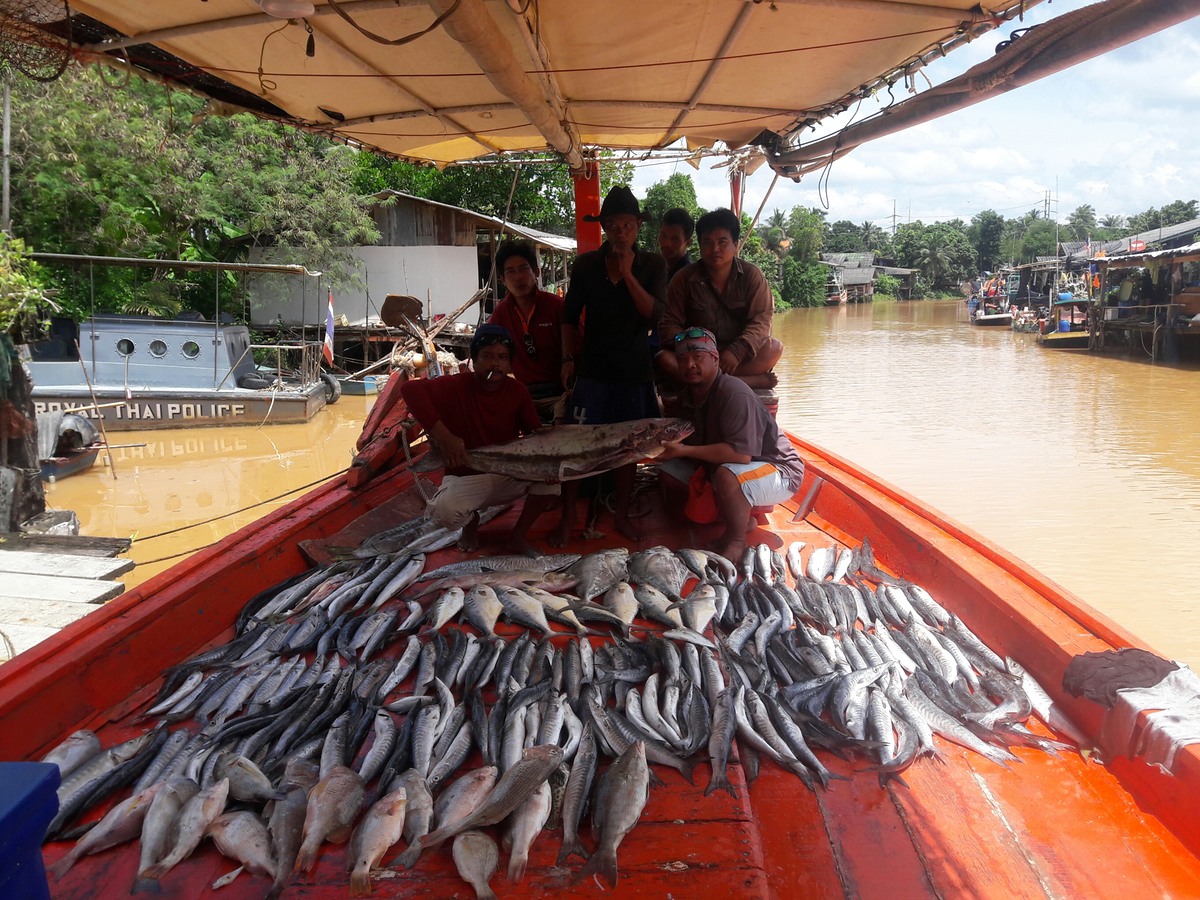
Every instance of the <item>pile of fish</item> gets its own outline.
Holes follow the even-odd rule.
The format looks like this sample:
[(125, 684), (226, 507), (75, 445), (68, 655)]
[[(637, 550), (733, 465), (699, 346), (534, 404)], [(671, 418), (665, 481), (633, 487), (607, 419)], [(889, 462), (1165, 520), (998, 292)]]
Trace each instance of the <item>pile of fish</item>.
[[(1062, 733), (1069, 727), (1045, 692), (1014, 661), (1001, 659), (925, 590), (880, 571), (867, 544), (854, 550), (791, 545), (784, 556), (759, 544), (736, 563), (697, 549), (602, 550), (585, 556), (484, 557), (426, 572), (424, 552), (441, 541), (424, 531), (403, 550), (316, 567), (248, 601), (230, 641), (174, 667), (139, 718), (147, 730), (129, 741), (102, 751), (93, 733), (78, 732), (46, 758), (62, 768), (61, 807), (48, 838), (63, 841), (74, 821), (130, 784), (133, 792), (86, 832), (51, 871), (61, 879), (80, 857), (140, 838), (136, 892), (151, 889), (207, 837), (249, 873), (271, 880), (273, 897), (313, 868), (326, 842), (346, 842), (352, 894), (370, 892), (370, 874), (401, 841), (405, 848), (386, 866), (412, 868), (425, 851), (451, 839), (458, 873), (485, 897), (500, 857), (488, 827), (497, 826), (509, 854), (508, 878), (521, 882), (533, 843), (546, 828), (561, 828), (560, 868), (576, 856), (587, 861), (575, 876), (618, 881), (617, 847), (638, 821), (662, 766), (690, 782), (698, 760), (711, 764), (706, 796), (719, 789), (737, 796), (728, 771), (733, 757), (752, 781), (764, 756), (815, 790), (837, 778), (821, 760), (825, 752), (859, 762), (886, 786), (922, 756), (938, 756), (935, 733), (1006, 766), (1016, 745), (1054, 752), (1068, 745), (1033, 734), (1024, 724), (1033, 713)], [(593, 851), (584, 839), (589, 806)]]

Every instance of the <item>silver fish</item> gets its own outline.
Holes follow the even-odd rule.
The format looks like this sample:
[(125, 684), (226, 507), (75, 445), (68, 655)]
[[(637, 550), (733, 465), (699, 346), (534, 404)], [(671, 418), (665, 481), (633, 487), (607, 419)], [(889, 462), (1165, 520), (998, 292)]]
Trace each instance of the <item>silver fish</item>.
[(593, 815), (593, 824), (600, 842), (594, 854), (577, 876), (583, 879), (599, 873), (614, 889), (618, 881), (617, 850), (624, 837), (636, 826), (648, 799), (650, 775), (643, 742), (635, 740), (600, 778)]
[(272, 855), (270, 838), (266, 826), (254, 814), (247, 811), (237, 811), (219, 815), (209, 824), (207, 832), (223, 855), (241, 864), (247, 872), (273, 879), (276, 875), (275, 862)]
[(72, 734), (43, 757), (41, 761), (59, 766), (60, 780), (64, 780), (84, 763), (93, 758), (100, 752), (100, 741), (94, 732), (89, 730), (79, 730)]

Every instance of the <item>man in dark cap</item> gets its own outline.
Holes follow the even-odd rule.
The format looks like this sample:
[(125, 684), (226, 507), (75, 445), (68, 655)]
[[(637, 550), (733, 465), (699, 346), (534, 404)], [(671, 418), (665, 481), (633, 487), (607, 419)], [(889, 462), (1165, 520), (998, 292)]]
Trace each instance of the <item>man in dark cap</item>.
[(477, 447), (508, 442), (537, 430), (541, 423), (527, 387), (509, 376), (514, 345), (510, 334), (504, 327), (488, 323), (478, 327), (469, 347), (473, 370), (432, 379), (413, 380), (402, 385), (401, 394), (410, 411), (440, 450), (446, 467), (442, 483), (429, 504), (428, 513), (435, 522), (449, 528), (463, 527), (459, 547), (467, 552), (478, 548), (479, 509), (526, 497), (522, 511), (506, 540), (512, 551), (537, 556), (537, 550), (528, 542), (527, 533), (534, 520), (555, 503), (560, 485), (524, 481), (497, 474), (479, 473), (469, 467), (467, 452)]
[(717, 340), (711, 331), (694, 325), (675, 334), (670, 342), (677, 363), (678, 377), (685, 387), (681, 399), (681, 416), (693, 422), (694, 432), (682, 442), (663, 442), (664, 451), (658, 458), (668, 508), (684, 509), (690, 480), (698, 467), (705, 467), (711, 484), (719, 520), (726, 527), (714, 548), (728, 559), (738, 560), (743, 552), (752, 510), (769, 508), (790, 498), (800, 488), (804, 473), (803, 460), (746, 383), (721, 371)]
[[(606, 239), (598, 250), (579, 255), (574, 264), (565, 303), (563, 325), (563, 384), (574, 385), (568, 408), (568, 421), (584, 424), (609, 424), (659, 415), (659, 407), (653, 383), (653, 366), (647, 336), (661, 315), (666, 295), (667, 274), (665, 260), (657, 254), (640, 251), (635, 244), (641, 223), (645, 218), (630, 188), (616, 185), (606, 195), (598, 217), (584, 217), (601, 223)], [(614, 526), (631, 541), (643, 538), (628, 517), (636, 466), (632, 464), (615, 470)], [(565, 546), (574, 523), (575, 482), (570, 482), (563, 494), (563, 518), (550, 543)]]

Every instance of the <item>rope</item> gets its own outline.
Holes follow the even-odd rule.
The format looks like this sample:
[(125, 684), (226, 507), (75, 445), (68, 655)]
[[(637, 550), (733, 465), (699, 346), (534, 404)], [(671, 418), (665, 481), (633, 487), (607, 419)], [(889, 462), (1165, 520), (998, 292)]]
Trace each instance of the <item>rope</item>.
[(136, 543), (170, 535), (196, 527), (209, 524), (256, 508), (318, 485), (346, 472), (348, 470), (344, 469), (304, 485), (300, 486), (273, 497), (265, 499), (249, 506), (194, 523), (151, 535), (137, 537), (132, 540)]

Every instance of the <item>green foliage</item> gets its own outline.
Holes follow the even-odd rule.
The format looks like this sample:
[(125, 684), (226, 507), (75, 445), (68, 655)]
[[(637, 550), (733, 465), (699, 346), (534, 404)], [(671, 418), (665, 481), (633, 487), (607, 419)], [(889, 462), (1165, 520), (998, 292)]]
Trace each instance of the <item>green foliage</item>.
[[(501, 218), (507, 213), (510, 222), (565, 236), (575, 235), (574, 184), (566, 164), (559, 161), (460, 166), (451, 166), (440, 172), (433, 166), (384, 159), (369, 152), (358, 152), (354, 161), (353, 190), (360, 195), (374, 194), (384, 190), (394, 190)], [(629, 184), (633, 176), (633, 165), (602, 157), (600, 168), (601, 196), (616, 184)]]
[[(119, 90), (90, 70), (72, 70), (51, 85), (19, 80), (13, 90), (13, 227), (30, 245), (47, 252), (231, 262), (244, 260), (256, 248), (273, 247), (274, 259), (325, 271), (336, 286), (350, 278), (344, 247), (377, 239), (366, 205), (354, 192), (351, 181), (355, 150), (246, 114), (229, 117), (214, 114), (217, 106), (134, 79)], [(65, 312), (78, 316), (100, 311), (171, 313), (187, 307), (211, 316), (217, 296), (223, 309), (239, 314), (244, 304), (242, 281), (226, 273), (191, 273), (98, 266), (91, 271), (54, 268), (52, 278)]]
[(644, 213), (648, 216), (639, 233), (639, 242), (642, 247), (657, 252), (657, 237), (662, 218), (666, 211), (673, 208), (684, 208), (696, 219), (702, 214), (703, 210), (698, 206), (694, 184), (689, 174), (676, 172), (667, 178), (650, 186), (641, 205)]
[(0, 231), (0, 333), (10, 334), (19, 342), (23, 339), (28, 340), (39, 327), (37, 316), (39, 308), (46, 304), (44, 271), (29, 256), (24, 242)]
[(981, 212), (974, 216), (967, 231), (968, 237), (977, 255), (980, 271), (996, 271), (1002, 261), (1001, 248), (1001, 241), (1004, 229), (1004, 217), (990, 209)]
[(783, 273), (781, 294), (784, 305), (791, 307), (815, 307), (824, 305), (826, 280), (828, 268), (818, 263), (802, 262), (790, 256), (783, 261)]
[(1098, 224), (1094, 207), (1088, 203), (1078, 207), (1070, 214), (1065, 228), (1066, 234), (1063, 239), (1072, 239), (1078, 241), (1085, 241), (1098, 231)]
[(920, 221), (900, 226), (893, 240), (893, 249), (899, 266), (917, 269), (921, 275), (921, 282), (930, 290), (946, 289), (961, 281), (974, 276), (976, 270), (975, 253), (961, 221), (940, 223), (927, 226)]
[(877, 298), (882, 297), (894, 298), (898, 296), (901, 284), (900, 280), (895, 276), (884, 274), (879, 274), (875, 280), (875, 295)]
[(1135, 234), (1190, 221), (1200, 217), (1197, 200), (1190, 201), (1175, 201), (1159, 209), (1153, 207), (1129, 217), (1123, 235)]
[(825, 235), (824, 248), (825, 252), (840, 253), (858, 252), (865, 249), (863, 244), (861, 231), (854, 223), (846, 220), (840, 220), (829, 226)]

